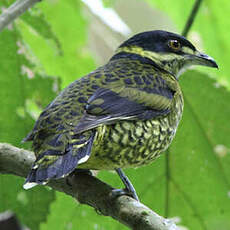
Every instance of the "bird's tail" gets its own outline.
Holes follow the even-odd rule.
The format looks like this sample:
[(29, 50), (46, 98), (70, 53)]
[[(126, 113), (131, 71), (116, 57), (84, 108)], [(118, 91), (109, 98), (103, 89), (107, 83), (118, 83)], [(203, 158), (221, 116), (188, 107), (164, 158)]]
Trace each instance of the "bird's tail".
[[(90, 156), (93, 142), (94, 140), (95, 133), (93, 130), (88, 137), (82, 136), (84, 137), (78, 135), (78, 139), (72, 139), (71, 143), (68, 143), (64, 151), (58, 151), (54, 148), (49, 148), (45, 151), (41, 151), (33, 165), (31, 170), (28, 175), (26, 180), (23, 186), (25, 190), (31, 188), (39, 184), (45, 184), (51, 179), (58, 179), (66, 176), (75, 170), (78, 164), (82, 163), (87, 161)], [(56, 143), (53, 143), (52, 147), (57, 147), (58, 144), (61, 143), (60, 139), (62, 139), (64, 134), (57, 134), (60, 136), (55, 135), (50, 142), (56, 140)], [(47, 148), (47, 142), (46, 145)]]

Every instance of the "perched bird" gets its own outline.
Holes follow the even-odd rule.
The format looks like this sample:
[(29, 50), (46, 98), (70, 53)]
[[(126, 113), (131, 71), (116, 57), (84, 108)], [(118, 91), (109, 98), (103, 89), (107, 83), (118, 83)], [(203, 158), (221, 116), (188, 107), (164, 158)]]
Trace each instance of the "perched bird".
[(111, 170), (116, 170), (125, 185), (125, 190), (116, 190), (119, 194), (130, 193), (135, 199), (139, 199), (131, 183), (120, 168), (137, 167), (151, 163), (164, 151), (168, 148), (176, 132), (183, 110), (183, 96), (178, 82), (179, 76), (186, 67), (193, 65), (201, 65), (218, 68), (216, 62), (210, 57), (197, 51), (195, 47), (184, 37), (170, 32), (157, 30), (137, 34), (120, 45), (108, 63), (69, 85), (48, 105), (40, 115), (33, 129), (24, 140), (33, 142), (33, 147), (36, 157), (35, 161), (23, 187), (30, 188), (37, 184), (46, 184), (49, 180), (65, 177), (76, 169)]

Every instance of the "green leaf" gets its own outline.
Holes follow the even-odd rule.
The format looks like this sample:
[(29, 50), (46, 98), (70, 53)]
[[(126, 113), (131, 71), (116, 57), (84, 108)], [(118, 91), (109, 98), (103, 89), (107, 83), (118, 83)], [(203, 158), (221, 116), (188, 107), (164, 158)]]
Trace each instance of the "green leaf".
[(57, 55), (57, 50), (41, 36), (34, 34), (25, 23), (19, 23), (19, 27), (24, 39), (40, 62), (43, 68), (48, 75), (61, 77), (62, 83), (62, 87), (67, 86), (71, 82), (82, 76), (92, 70), (95, 66), (92, 58), (88, 50), (85, 48), (86, 44), (86, 22), (82, 15), (81, 8), (81, 2), (74, 0), (70, 1), (56, 1), (54, 2), (44, 1), (40, 4), (36, 6), (43, 12), (45, 18), (49, 23), (52, 29), (53, 33), (57, 36), (63, 51), (63, 56)]
[(32, 190), (25, 191), (22, 187), (24, 180), (18, 177), (10, 175), (1, 175), (0, 178), (0, 212), (8, 210), (12, 211), (16, 214), (19, 219), (21, 224), (25, 225), (34, 230), (38, 230), (40, 223), (45, 221), (47, 216), (49, 212), (49, 207), (55, 198), (55, 194), (52, 190), (50, 191), (46, 188), (41, 186), (37, 186)]
[(96, 214), (94, 209), (88, 206), (78, 204), (73, 198), (62, 193), (56, 192), (57, 201), (51, 205), (50, 214), (46, 223), (42, 224), (40, 230), (47, 230), (51, 229), (60, 230), (79, 229), (83, 229), (108, 230), (106, 229), (112, 230), (116, 230), (118, 225), (123, 229), (128, 229), (111, 218)]
[(60, 42), (56, 35), (54, 33), (51, 27), (47, 21), (45, 20), (44, 16), (40, 10), (39, 12), (36, 8), (35, 10), (31, 10), (24, 13), (20, 18), (32, 28), (40, 35), (45, 39), (51, 40), (54, 41), (55, 44), (58, 50), (59, 54), (62, 54), (62, 50)]
[[(22, 139), (32, 127), (34, 121), (28, 112), (27, 105), (28, 100), (32, 103), (36, 104), (37, 102), (39, 108), (44, 107), (53, 98), (56, 93), (52, 91), (52, 87), (56, 82), (52, 79), (34, 72), (33, 65), (26, 58), (27, 54), (19, 33), (13, 25), (9, 29), (5, 29), (0, 35), (0, 88), (1, 105), (0, 116), (0, 142), (8, 142), (20, 147)], [(0, 211), (10, 210), (14, 211), (21, 221), (24, 224), (35, 230), (39, 228), (39, 224), (46, 219), (50, 204), (54, 199), (54, 191), (48, 191), (43, 186), (27, 192), (23, 190), (22, 186), (24, 179), (9, 175), (0, 175)]]
[[(184, 92), (185, 104), (184, 116), (177, 137), (170, 150), (170, 157), (169, 170), (171, 179), (171, 189), (178, 192), (169, 198), (177, 201), (181, 196), (194, 212), (188, 216), (186, 223), (190, 228), (215, 230), (220, 229), (226, 230), (230, 228), (230, 199), (229, 195), (230, 187), (230, 171), (229, 167), (230, 159), (230, 145), (228, 135), (230, 130), (230, 126), (226, 125), (230, 112), (228, 104), (230, 97), (230, 93), (224, 88), (218, 86), (215, 81), (203, 74), (193, 71), (184, 75), (181, 84)], [(174, 204), (169, 212), (177, 213), (183, 218), (184, 213), (178, 210), (180, 208)], [(192, 226), (191, 219), (199, 220), (200, 224), (200, 228), (196, 228)], [(217, 149), (220, 145), (225, 149), (225, 151)]]

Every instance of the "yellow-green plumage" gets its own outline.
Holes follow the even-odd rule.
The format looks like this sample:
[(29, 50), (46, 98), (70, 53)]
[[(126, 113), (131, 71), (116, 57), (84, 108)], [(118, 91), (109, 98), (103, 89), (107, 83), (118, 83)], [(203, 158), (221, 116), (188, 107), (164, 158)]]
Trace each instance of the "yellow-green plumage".
[[(78, 166), (79, 168), (94, 169), (104, 169), (111, 170), (115, 168), (121, 168), (136, 167), (150, 163), (152, 161), (159, 156), (161, 152), (165, 150), (171, 142), (175, 134), (177, 127), (182, 115), (183, 105), (183, 99), (181, 90), (177, 80), (168, 74), (163, 73), (165, 84), (170, 84), (173, 91), (175, 92), (174, 97), (169, 103), (165, 97), (165, 103), (163, 98), (161, 104), (158, 100), (158, 106), (168, 108), (172, 111), (166, 116), (161, 116), (152, 119), (139, 121), (134, 120), (128, 121), (119, 121), (112, 125), (103, 125), (97, 128), (96, 134), (91, 156), (88, 161)], [(148, 68), (149, 66), (137, 61), (133, 61), (124, 59), (118, 63), (127, 67), (131, 64), (135, 64), (135, 68), (130, 68), (129, 72), (134, 79), (134, 75), (140, 79), (142, 79), (148, 76), (152, 76), (151, 83), (149, 87), (153, 87), (157, 85), (156, 78), (162, 75), (162, 72), (156, 69)], [(155, 103), (155, 99), (158, 95), (152, 94), (147, 95), (149, 105)], [(129, 84), (129, 88), (139, 86), (133, 79), (133, 84)], [(114, 67), (114, 62), (110, 64)], [(145, 85), (143, 80), (143, 87)], [(128, 92), (126, 87), (126, 92)]]
[[(168, 147), (173, 138), (182, 115), (183, 105), (183, 97), (178, 81), (179, 72), (186, 66), (193, 64), (201, 64), (216, 67), (215, 61), (207, 56), (201, 56), (192, 44), (182, 37), (178, 35), (163, 31), (151, 31), (136, 35), (122, 44), (115, 55), (111, 58), (107, 64), (71, 84), (60, 93), (54, 101), (49, 104), (41, 114), (32, 131), (25, 140), (33, 140), (33, 148), (36, 155), (36, 160), (26, 182), (41, 184), (51, 179), (58, 179), (71, 173), (76, 167), (85, 169), (110, 170), (120, 168), (136, 167), (150, 163)], [(170, 44), (176, 40), (180, 45), (179, 50)]]

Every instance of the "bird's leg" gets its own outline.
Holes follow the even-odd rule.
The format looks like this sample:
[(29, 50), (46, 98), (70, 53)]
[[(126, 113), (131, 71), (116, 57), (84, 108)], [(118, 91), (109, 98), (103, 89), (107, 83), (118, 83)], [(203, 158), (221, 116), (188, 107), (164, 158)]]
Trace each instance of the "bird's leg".
[(132, 184), (128, 178), (120, 168), (118, 168), (114, 170), (118, 173), (118, 174), (125, 186), (125, 189), (115, 189), (113, 190), (113, 194), (114, 196), (127, 195), (131, 196), (138, 201), (139, 201), (137, 194), (135, 190), (135, 189)]

